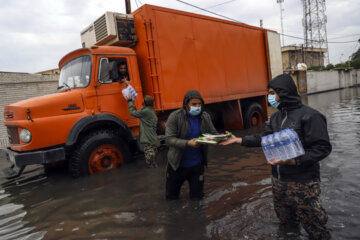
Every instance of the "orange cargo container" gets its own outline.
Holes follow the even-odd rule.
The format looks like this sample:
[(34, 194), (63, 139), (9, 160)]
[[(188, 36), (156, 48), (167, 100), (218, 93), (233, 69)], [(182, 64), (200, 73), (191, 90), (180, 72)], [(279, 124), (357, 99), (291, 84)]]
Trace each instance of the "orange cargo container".
[[(12, 166), (2, 171), (6, 177), (15, 177), (21, 174), (25, 166), (32, 164), (49, 164), (67, 159), (72, 176), (78, 176), (100, 172), (117, 167), (127, 160), (131, 159), (132, 153), (138, 150), (135, 138), (138, 134), (139, 120), (129, 115), (127, 103), (122, 95), (123, 86), (116, 79), (117, 68), (119, 64), (126, 64), (130, 81), (138, 93), (138, 98), (134, 101), (137, 107), (141, 106), (143, 95), (152, 95), (155, 99), (155, 108), (159, 118), (159, 133), (163, 133), (166, 120), (171, 111), (182, 106), (183, 97), (186, 91), (193, 89), (200, 91), (206, 103), (205, 108), (210, 113), (218, 129), (235, 129), (262, 124), (267, 118), (266, 104), (267, 82), (275, 75), (281, 73), (281, 56), (278, 33), (240, 23), (149, 5), (144, 5), (130, 15), (106, 13), (81, 33), (84, 48), (73, 51), (60, 60), (59, 65), (61, 72), (58, 92), (53, 94), (18, 102), (5, 107), (5, 123), (7, 127), (11, 146), (4, 151)], [(21, 169), (17, 173), (14, 169), (15, 165)]]

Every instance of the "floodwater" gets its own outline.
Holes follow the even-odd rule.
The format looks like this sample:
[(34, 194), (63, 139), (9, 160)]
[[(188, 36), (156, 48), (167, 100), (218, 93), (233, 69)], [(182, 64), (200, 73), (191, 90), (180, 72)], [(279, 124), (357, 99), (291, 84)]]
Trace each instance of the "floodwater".
[[(10, 181), (0, 177), (0, 239), (179, 239), (183, 240), (192, 239), (308, 239), (304, 229), (297, 233), (278, 230), (278, 222), (273, 209), (270, 176), (270, 167), (266, 164), (260, 148), (248, 148), (233, 146), (211, 146), (209, 150), (209, 164), (205, 177), (205, 198), (201, 201), (189, 201), (187, 184), (183, 186), (180, 201), (164, 201), (166, 148), (160, 152), (158, 158), (161, 167), (154, 169), (147, 169), (142, 158), (113, 171), (73, 180), (65, 171), (59, 171), (46, 175), (40, 165), (27, 169), (21, 178)], [(329, 132), (333, 148), (332, 154), (321, 162), (322, 192), (322, 200), (329, 216), (328, 226), (334, 239), (359, 239), (360, 235), (360, 194), (359, 190), (360, 176), (359, 154), (360, 150), (360, 89), (354, 88), (312, 95), (302, 100), (317, 109), (327, 116)], [(233, 131), (237, 135), (242, 136), (260, 131), (258, 128), (245, 131)], [(0, 162), (2, 168), (7, 165), (2, 158)]]

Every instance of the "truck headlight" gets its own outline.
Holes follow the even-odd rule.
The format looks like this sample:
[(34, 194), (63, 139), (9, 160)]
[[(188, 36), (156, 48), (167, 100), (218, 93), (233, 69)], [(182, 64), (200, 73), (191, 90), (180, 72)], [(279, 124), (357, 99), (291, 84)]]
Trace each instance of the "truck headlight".
[(26, 129), (22, 129), (20, 133), (20, 137), (21, 141), (25, 143), (29, 143), (31, 141), (32, 135), (31, 137), (31, 133), (30, 131)]

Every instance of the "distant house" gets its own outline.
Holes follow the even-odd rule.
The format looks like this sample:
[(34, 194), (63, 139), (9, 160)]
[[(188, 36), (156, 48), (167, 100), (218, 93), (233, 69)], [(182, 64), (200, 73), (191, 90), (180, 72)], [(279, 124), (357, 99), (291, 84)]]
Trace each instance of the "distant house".
[(38, 74), (45, 75), (60, 74), (60, 71), (57, 67), (56, 69), (52, 69), (39, 72), (36, 73)]
[(315, 67), (324, 67), (324, 55), (327, 51), (327, 49), (323, 48), (305, 48), (301, 46), (297, 46), (293, 45), (294, 46), (285, 46), (280, 49), (282, 49), (282, 53), (283, 69), (286, 70), (295, 70), (298, 63), (304, 63), (306, 64), (308, 68)]

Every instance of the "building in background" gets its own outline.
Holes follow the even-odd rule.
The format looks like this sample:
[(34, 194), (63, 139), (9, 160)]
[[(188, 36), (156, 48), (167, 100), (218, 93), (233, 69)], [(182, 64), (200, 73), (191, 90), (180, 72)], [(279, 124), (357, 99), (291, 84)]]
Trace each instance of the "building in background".
[(36, 74), (46, 75), (59, 74), (60, 74), (60, 72), (59, 68), (54, 68), (56, 69), (44, 70), (46, 71), (37, 72)]
[(302, 46), (298, 46), (292, 45), (294, 46), (286, 46), (282, 47), (282, 55), (283, 67), (284, 71), (287, 70), (297, 70), (297, 65), (300, 63), (305, 63), (307, 67), (307, 68), (320, 67), (324, 67), (324, 59), (326, 52), (327, 54), (327, 49), (323, 48), (306, 48)]

